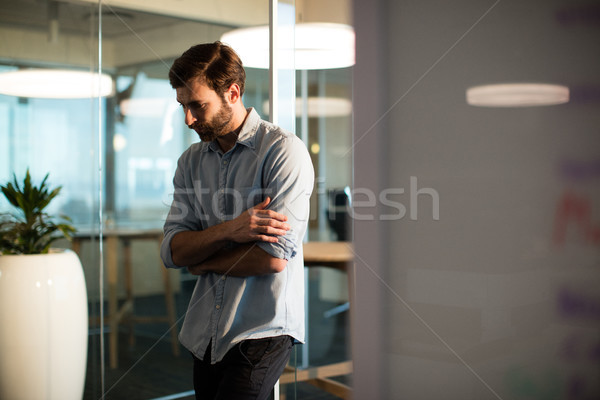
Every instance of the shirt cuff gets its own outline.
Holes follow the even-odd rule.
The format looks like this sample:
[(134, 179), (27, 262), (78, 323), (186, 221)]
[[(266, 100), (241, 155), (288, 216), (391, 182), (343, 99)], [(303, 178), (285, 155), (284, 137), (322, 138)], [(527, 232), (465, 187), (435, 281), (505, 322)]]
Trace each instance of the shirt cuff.
[(182, 268), (182, 267), (175, 265), (172, 259), (171, 242), (174, 236), (178, 233), (184, 230), (180, 230), (178, 231), (171, 231), (165, 234), (162, 241), (160, 251), (161, 258), (165, 267), (170, 268)]
[(289, 230), (285, 236), (279, 236), (277, 243), (266, 242), (262, 241), (256, 243), (258, 246), (272, 256), (276, 258), (285, 259), (289, 261), (291, 259), (297, 254), (297, 248), (295, 243), (292, 239), (294, 235), (293, 230)]

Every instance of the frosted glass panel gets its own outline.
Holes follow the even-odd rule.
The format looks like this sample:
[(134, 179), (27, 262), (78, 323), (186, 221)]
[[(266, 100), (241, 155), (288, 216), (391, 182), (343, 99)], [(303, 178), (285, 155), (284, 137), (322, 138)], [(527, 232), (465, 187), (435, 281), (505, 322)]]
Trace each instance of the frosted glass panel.
[[(372, 189), (379, 201), (369, 209), (375, 218), (356, 222), (357, 272), (364, 278), (357, 288), (360, 304), (369, 304), (357, 318), (358, 344), (379, 337), (381, 357), (361, 357), (356, 366), (375, 365), (381, 374), (362, 369), (356, 380), (359, 396), (376, 384), (384, 399), (596, 399), (600, 392), (598, 354), (600, 323), (597, 313), (599, 273), (598, 233), (600, 136), (596, 133), (600, 118), (592, 110), (597, 107), (600, 59), (596, 50), (598, 25), (587, 17), (598, 12), (598, 5), (584, 5), (562, 0), (542, 2), (499, 1), (495, 2), (383, 1), (359, 8), (364, 16), (377, 15), (377, 6), (386, 12), (385, 18), (357, 28), (357, 38), (383, 38), (376, 53), (369, 52), (376, 41), (359, 43), (357, 66), (371, 66), (354, 78), (361, 91), (386, 86), (386, 92), (357, 101), (354, 139), (358, 185)], [(569, 103), (545, 106), (477, 107), (466, 104), (466, 90), (474, 86), (500, 83), (543, 83), (563, 85), (570, 89)], [(375, 315), (374, 329), (360, 323)], [(372, 157), (376, 148), (381, 158)]]

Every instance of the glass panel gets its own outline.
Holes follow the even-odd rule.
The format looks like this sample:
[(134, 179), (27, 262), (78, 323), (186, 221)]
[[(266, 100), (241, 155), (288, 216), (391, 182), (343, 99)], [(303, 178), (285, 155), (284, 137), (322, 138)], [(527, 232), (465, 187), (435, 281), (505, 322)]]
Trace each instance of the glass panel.
[[(306, 263), (307, 341), (298, 351), (298, 366), (300, 370), (307, 369), (314, 374), (315, 368), (322, 367), (339, 371), (321, 376), (332, 384), (320, 391), (303, 381), (298, 382), (297, 391), (307, 398), (311, 396), (326, 396), (323, 398), (336, 398), (349, 389), (351, 373), (349, 346), (349, 311), (350, 307), (348, 265), (345, 261), (330, 263), (323, 261), (339, 250), (350, 252), (347, 242), (351, 241), (351, 228), (348, 211), (350, 204), (351, 166), (351, 93), (352, 67), (334, 68), (321, 62), (320, 69), (301, 69), (296, 72), (296, 132), (306, 142), (315, 170), (315, 186), (311, 202), (311, 215), (306, 249), (319, 244), (316, 252), (306, 250), (305, 259), (312, 261)], [(322, 4), (318, 7), (304, 2), (297, 11), (298, 21), (296, 28), (296, 65), (309, 65), (302, 52), (317, 49), (319, 43), (307, 44), (308, 38), (305, 26), (314, 21), (336, 23), (348, 23), (339, 19), (349, 10), (334, 3)]]
[[(49, 205), (48, 213), (66, 213), (80, 231), (72, 245), (62, 240), (56, 246), (76, 249), (84, 269), (89, 309), (88, 354), (84, 398), (150, 398), (191, 392), (191, 361), (176, 339), (195, 281), (184, 271), (170, 271), (165, 275), (158, 256), (159, 233), (172, 198), (172, 178), (179, 155), (198, 138), (185, 126), (166, 76), (173, 60), (193, 44), (218, 40), (224, 32), (238, 27), (269, 24), (268, 2), (261, 0), (221, 0), (218, 7), (198, 7), (194, 1), (120, 2), (121, 8), (91, 0), (61, 2), (5, 1), (1, 2), (0, 26), (4, 38), (0, 47), (0, 73), (26, 67), (62, 67), (73, 70), (96, 71), (100, 68), (114, 80), (114, 93), (105, 97), (88, 96), (82, 99), (45, 99), (0, 95), (0, 180), (3, 184), (15, 173), (21, 179), (29, 166), (34, 180), (38, 183), (48, 171), (50, 186), (62, 185), (61, 195)], [(350, 114), (334, 117), (300, 112), (295, 94), (303, 90), (310, 98), (334, 95), (350, 99), (349, 69), (298, 72), (284, 64), (278, 72), (278, 124), (302, 137), (311, 150), (318, 184), (314, 191), (308, 240), (337, 240), (336, 228), (330, 222), (328, 190), (344, 188), (350, 184), (350, 158), (342, 149), (350, 138)], [(308, 335), (317, 344), (322, 334), (329, 338), (307, 352), (299, 345), (291, 363), (323, 364), (345, 359), (345, 313), (335, 314), (334, 306), (346, 304), (346, 275), (316, 266), (307, 276), (310, 319), (320, 320), (323, 311), (333, 311), (325, 324), (309, 320)], [(272, 118), (268, 106), (270, 82), (268, 70), (248, 67), (244, 105), (254, 107), (264, 120)], [(293, 2), (279, 1), (280, 29), (293, 26), (298, 15)], [(303, 398), (320, 391), (305, 383), (300, 388), (285, 384), (285, 393)], [(280, 34), (280, 48), (293, 48), (294, 35)], [(10, 209), (6, 201), (1, 198), (0, 212)], [(102, 47), (101, 65), (98, 54)]]
[[(295, 0), (278, 0), (272, 2), (270, 29), (274, 46), (270, 54), (271, 60), (270, 80), (271, 84), (270, 92), (269, 115), (271, 121), (288, 131), (297, 133), (295, 123), (295, 102), (296, 94), (294, 56), (295, 44), (294, 28), (295, 24)], [(295, 368), (302, 364), (305, 345), (296, 344), (287, 367), (289, 370), (287, 374), (296, 378)], [(298, 390), (297, 383), (280, 385), (279, 392), (282, 396), (295, 398)], [(281, 381), (285, 381), (285, 371)]]
[(273, 88), (276, 92), (274, 95), (274, 112), (271, 112), (271, 120), (284, 129), (294, 132), (295, 128), (295, 74), (294, 59), (295, 37), (294, 33), (295, 17), (295, 5), (293, 0), (278, 0), (277, 4), (276, 21), (273, 21), (273, 26), (275, 30), (275, 50), (272, 56), (276, 61), (274, 64), (276, 71), (274, 77)]
[[(12, 74), (7, 81), (5, 73), (47, 70), (81, 74), (97, 72), (97, 6), (93, 4), (21, 1), (8, 0), (0, 3), (0, 80), (0, 146), (0, 183), (5, 184), (14, 176), (21, 182), (29, 169), (33, 185), (39, 185), (47, 173), (49, 188), (63, 187), (45, 210), (52, 218), (64, 213), (78, 230), (72, 243), (63, 239), (51, 244), (55, 249), (74, 248), (81, 264), (64, 275), (57, 275), (58, 271), (48, 260), (45, 266), (47, 277), (36, 286), (47, 291), (46, 312), (31, 308), (22, 312), (23, 321), (30, 313), (36, 320), (25, 330), (52, 344), (48, 353), (24, 335), (20, 339), (36, 351), (36, 360), (41, 360), (39, 368), (49, 367), (52, 372), (60, 370), (69, 378), (63, 385), (59, 375), (44, 375), (47, 371), (28, 365), (27, 371), (19, 374), (20, 397), (61, 398), (72, 397), (61, 394), (31, 394), (28, 389), (45, 388), (72, 390), (73, 397), (98, 398), (103, 394), (99, 380), (89, 378), (101, 376), (99, 324), (100, 254), (96, 233), (99, 226), (99, 162), (104, 156), (99, 146), (105, 131), (99, 129), (99, 112), (105, 113), (106, 100), (93, 94), (98, 82), (97, 74), (85, 83), (74, 85), (73, 89), (84, 89), (78, 98), (64, 98), (76, 77), (71, 75), (56, 89), (50, 90), (58, 81), (59, 77), (37, 79), (31, 76), (24, 80)], [(4, 197), (0, 196), (0, 212), (14, 212)], [(45, 89), (45, 93), (23, 93), (27, 87), (34, 90)], [(56, 343), (56, 337), (43, 332), (55, 332), (64, 340)], [(80, 306), (80, 314), (72, 314), (67, 309)], [(53, 327), (62, 317), (68, 318), (64, 324)], [(63, 302), (57, 311), (52, 300)], [(44, 376), (51, 377), (52, 385), (44, 383)], [(83, 277), (76, 286), (72, 286), (81, 272)], [(7, 398), (15, 397), (3, 391), (0, 397)], [(12, 84), (16, 92), (6, 94)], [(18, 299), (10, 299), (15, 305), (23, 302)], [(72, 354), (78, 355), (78, 361), (71, 360)], [(20, 351), (19, 357), (26, 360), (26, 355)], [(87, 345), (87, 369), (84, 363)], [(20, 327), (16, 324), (10, 328), (17, 331)], [(70, 336), (79, 330), (80, 336)], [(6, 380), (1, 385), (6, 390)], [(11, 368), (18, 368), (16, 361)]]
[[(315, 170), (315, 190), (311, 199), (311, 215), (308, 242), (337, 243), (343, 246), (352, 239), (348, 209), (350, 205), (351, 169), (351, 92), (352, 68), (297, 71), (298, 110), (297, 129), (306, 139)], [(349, 278), (343, 262), (334, 268), (330, 266), (320, 266), (316, 263), (307, 268), (307, 342), (299, 359), (299, 365), (304, 368), (342, 363), (350, 359), (349, 320), (350, 299), (348, 294)], [(345, 372), (329, 378), (350, 386), (350, 375)], [(298, 387), (308, 393), (315, 390), (300, 382)], [(325, 257), (332, 255), (329, 250), (325, 250)]]
[[(380, 199), (368, 210), (376, 213), (370, 221), (356, 221), (357, 274), (364, 278), (357, 290), (362, 305), (356, 327), (357, 396), (381, 398), (432, 399), (587, 399), (600, 397), (598, 286), (600, 282), (599, 223), (600, 192), (599, 177), (600, 145), (598, 104), (600, 59), (598, 55), (598, 2), (547, 1), (543, 2), (502, 1), (489, 2), (383, 1), (354, 3), (365, 18), (357, 18), (361, 76), (356, 76), (357, 102), (355, 149), (357, 182)], [(557, 99), (545, 84), (569, 89), (569, 98)], [(487, 93), (487, 97), (473, 98), (475, 93)]]
[[(189, 397), (193, 393), (192, 376), (192, 359), (177, 339), (195, 283), (195, 278), (184, 270), (165, 270), (160, 261), (158, 247), (162, 237), (162, 226), (172, 200), (172, 182), (178, 158), (189, 145), (198, 141), (197, 135), (185, 125), (183, 115), (168, 80), (168, 71), (174, 59), (194, 44), (219, 40), (223, 33), (240, 25), (268, 21), (268, 4), (253, 1), (254, 8), (242, 19), (235, 17), (219, 19), (209, 10), (200, 11), (194, 2), (172, 4), (164, 8), (166, 1), (154, 8), (153, 4), (118, 8), (107, 5), (103, 7), (103, 40), (105, 48), (103, 69), (111, 72), (115, 78), (117, 92), (107, 107), (106, 168), (106, 205), (105, 214), (107, 275), (111, 275), (109, 263), (119, 263), (116, 285), (112, 289), (109, 277), (107, 291), (107, 316), (113, 315), (111, 307), (130, 315), (112, 327), (106, 342), (107, 356), (106, 395), (113, 398), (154, 398), (164, 396)], [(262, 105), (263, 100), (268, 98), (268, 76), (266, 71), (248, 71), (249, 84), (244, 99), (247, 106)], [(247, 4), (234, 1), (223, 6), (248, 8)], [(113, 329), (118, 331), (116, 347), (110, 340)], [(114, 248), (108, 248), (110, 237), (116, 238)], [(131, 266), (130, 276), (126, 275), (128, 258)], [(118, 301), (112, 307), (110, 300), (115, 295)]]

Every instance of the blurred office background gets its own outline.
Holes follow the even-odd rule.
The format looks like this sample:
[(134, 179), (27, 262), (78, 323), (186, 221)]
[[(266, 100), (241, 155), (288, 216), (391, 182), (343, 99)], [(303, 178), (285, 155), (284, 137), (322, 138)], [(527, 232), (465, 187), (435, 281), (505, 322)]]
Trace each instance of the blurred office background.
[[(354, 374), (335, 378), (354, 387), (354, 399), (590, 399), (599, 397), (599, 316), (600, 145), (598, 107), (600, 99), (600, 6), (593, 0), (394, 1), (280, 1), (280, 7), (293, 15), (288, 23), (325, 22), (353, 25), (356, 35), (356, 65), (348, 67), (283, 71), (282, 104), (294, 104), (292, 115), (282, 116), (282, 123), (305, 140), (315, 163), (316, 179), (308, 241), (354, 241), (354, 267), (349, 273), (354, 285), (349, 291), (346, 273), (329, 268), (309, 268), (306, 275), (309, 313), (307, 346), (298, 348), (293, 360), (300, 368), (353, 359)], [(93, 238), (99, 227), (153, 230), (161, 226), (170, 202), (171, 179), (178, 155), (197, 138), (183, 124), (166, 77), (171, 61), (192, 44), (216, 40), (236, 28), (269, 24), (269, 4), (265, 1), (82, 1), (2, 0), (0, 18), (0, 72), (37, 67), (101, 71), (111, 76), (114, 89), (106, 96), (90, 95), (82, 99), (41, 99), (36, 97), (0, 95), (0, 181), (22, 175), (28, 166), (37, 180), (49, 172), (51, 183), (64, 186), (54, 211), (67, 212), (89, 236), (81, 251), (92, 316), (100, 316), (102, 246)], [(135, 344), (130, 344), (126, 325), (120, 329), (119, 367), (103, 366), (98, 326), (91, 325), (85, 398), (157, 398), (191, 391), (188, 355), (173, 356), (168, 323), (135, 324)], [(165, 313), (164, 287), (153, 241), (131, 242), (136, 314)], [(249, 67), (245, 102), (268, 120), (269, 70)], [(183, 315), (192, 280), (184, 273), (169, 271), (179, 319)], [(336, 398), (334, 394), (303, 383), (286, 387), (284, 394), (301, 398)], [(332, 98), (340, 107), (328, 114), (321, 103), (314, 115), (307, 106), (310, 98)], [(127, 289), (119, 280), (119, 301), (123, 301)]]

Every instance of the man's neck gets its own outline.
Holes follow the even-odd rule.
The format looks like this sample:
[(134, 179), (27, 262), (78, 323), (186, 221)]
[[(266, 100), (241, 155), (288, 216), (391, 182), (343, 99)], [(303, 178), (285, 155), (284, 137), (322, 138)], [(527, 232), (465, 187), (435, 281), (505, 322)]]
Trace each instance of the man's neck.
[(232, 125), (236, 127), (233, 131), (221, 136), (216, 139), (223, 153), (226, 153), (234, 147), (236, 143), (248, 113), (242, 104), (241, 107), (237, 107), (234, 113), (232, 121)]

